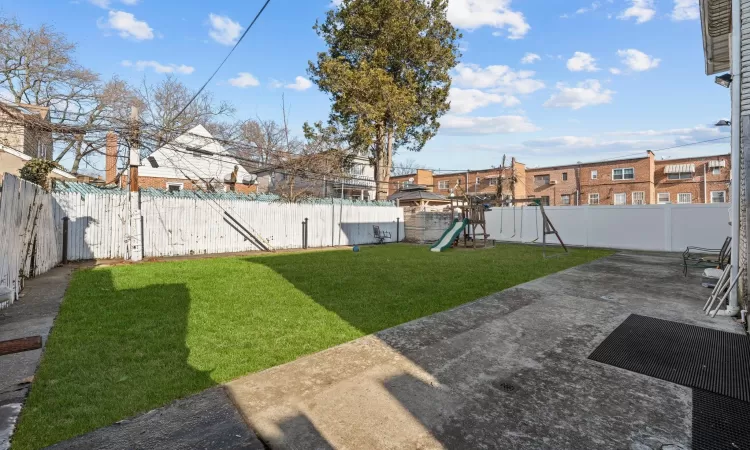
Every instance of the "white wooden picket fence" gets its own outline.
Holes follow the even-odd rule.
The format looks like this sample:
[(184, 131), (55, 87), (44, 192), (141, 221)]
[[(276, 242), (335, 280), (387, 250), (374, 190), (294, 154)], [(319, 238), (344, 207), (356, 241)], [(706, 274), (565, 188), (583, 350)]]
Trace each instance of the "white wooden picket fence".
[[(261, 249), (233, 220), (227, 220), (226, 214), (236, 217), (275, 249), (294, 249), (303, 247), (303, 221), (308, 220), (307, 246), (311, 248), (375, 243), (374, 225), (391, 234), (391, 242), (404, 237), (403, 209), (393, 206), (373, 206), (332, 200), (322, 203), (287, 203), (242, 199), (213, 199), (189, 198), (143, 192), (141, 196), (141, 208), (144, 258), (253, 251)], [(53, 194), (56, 201), (55, 219), (60, 223), (63, 217), (68, 217), (67, 260), (104, 259), (118, 259), (127, 256), (128, 225), (129, 217), (128, 192), (114, 191), (96, 193), (61, 192)]]
[(0, 309), (8, 306), (16, 300), (26, 278), (41, 274), (56, 266), (62, 259), (61, 231), (57, 226), (53, 212), (54, 208), (52, 195), (46, 192), (40, 187), (10, 174), (5, 174), (3, 178), (2, 191), (0, 195), (0, 290), (10, 290), (10, 300), (0, 301)]

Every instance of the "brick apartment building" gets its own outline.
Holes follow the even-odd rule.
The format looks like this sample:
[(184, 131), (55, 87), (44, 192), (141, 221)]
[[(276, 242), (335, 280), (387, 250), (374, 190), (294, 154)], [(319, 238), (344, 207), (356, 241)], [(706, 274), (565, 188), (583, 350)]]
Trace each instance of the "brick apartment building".
[[(716, 203), (729, 201), (730, 155), (724, 155), (664, 160), (657, 161), (653, 152), (649, 151), (644, 157), (536, 168), (527, 168), (524, 164), (514, 161), (517, 182), (513, 193), (514, 198), (541, 198), (545, 204), (553, 206), (584, 205), (631, 205), (669, 203)], [(492, 195), (496, 193), (498, 179), (509, 180), (512, 172), (507, 167), (501, 174), (501, 169), (494, 169), (436, 175), (427, 170), (419, 170), (416, 174), (392, 177), (392, 193), (405, 183), (419, 184), (431, 187), (433, 191), (447, 196), (462, 195), (467, 185), (469, 193)], [(511, 193), (509, 184), (503, 188), (503, 193)]]

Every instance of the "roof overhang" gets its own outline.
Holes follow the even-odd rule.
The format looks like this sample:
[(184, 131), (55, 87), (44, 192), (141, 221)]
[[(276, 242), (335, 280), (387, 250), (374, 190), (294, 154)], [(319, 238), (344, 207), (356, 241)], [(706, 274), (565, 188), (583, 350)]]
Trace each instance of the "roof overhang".
[(731, 0), (700, 0), (701, 26), (702, 30), (706, 76), (728, 71), (730, 67), (731, 12)]
[[(28, 155), (11, 148), (4, 145), (0, 144), (0, 151), (10, 154), (24, 161), (29, 161), (33, 159), (32, 157)], [(70, 173), (60, 169), (54, 168), (56, 169), (52, 169), (52, 173), (65, 178), (72, 180), (76, 180), (76, 176)]]

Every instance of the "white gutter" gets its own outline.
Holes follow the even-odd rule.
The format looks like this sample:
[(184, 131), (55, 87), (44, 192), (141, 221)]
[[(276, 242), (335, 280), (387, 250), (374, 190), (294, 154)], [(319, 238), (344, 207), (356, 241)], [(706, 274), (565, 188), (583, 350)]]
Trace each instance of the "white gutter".
[[(732, 34), (731, 39), (731, 73), (732, 77), (731, 88), (731, 208), (732, 221), (731, 226), (732, 239), (731, 244), (731, 257), (734, 262), (731, 267), (731, 278), (736, 279), (738, 272), (740, 257), (740, 209), (741, 195), (740, 190), (741, 180), (740, 169), (741, 131), (741, 116), (740, 112), (741, 92), (741, 15), (740, 0), (732, 0), (731, 7)], [(734, 316), (740, 311), (738, 303), (738, 288), (736, 286), (730, 293), (729, 303), (725, 315)]]

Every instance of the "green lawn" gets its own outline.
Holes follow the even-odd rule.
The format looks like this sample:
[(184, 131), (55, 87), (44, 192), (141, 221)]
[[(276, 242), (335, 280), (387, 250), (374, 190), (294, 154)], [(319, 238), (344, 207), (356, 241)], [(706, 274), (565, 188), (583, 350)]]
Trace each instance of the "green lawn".
[(543, 260), (539, 246), (505, 245), (483, 250), (453, 250), (436, 255), (423, 246), (390, 245), (378, 247), (363, 247), (360, 252), (332, 251), (127, 265), (76, 272), (60, 310), (12, 443), (15, 449), (39, 448), (92, 430), (243, 375), (268, 368), (359, 337), (480, 298), (494, 292), (610, 254), (607, 250), (573, 249), (571, 256)]

